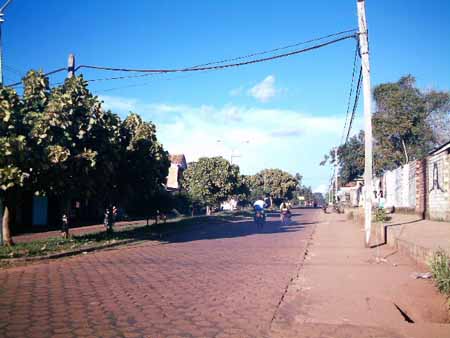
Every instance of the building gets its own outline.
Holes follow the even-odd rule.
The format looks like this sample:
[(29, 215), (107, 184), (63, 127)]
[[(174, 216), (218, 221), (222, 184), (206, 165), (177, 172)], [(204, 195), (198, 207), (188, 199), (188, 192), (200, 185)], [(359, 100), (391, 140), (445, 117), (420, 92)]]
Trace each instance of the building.
[(173, 154), (169, 156), (171, 164), (169, 168), (169, 172), (167, 178), (167, 182), (166, 187), (168, 191), (179, 191), (181, 188), (181, 184), (180, 184), (182, 176), (183, 171), (187, 169), (187, 164), (186, 159), (184, 154)]
[[(425, 174), (423, 178), (425, 178), (425, 184), (418, 189), (416, 200), (421, 200), (425, 208), (425, 217), (436, 220), (450, 221), (450, 141), (429, 153), (425, 163)], [(425, 195), (423, 192), (425, 189)]]

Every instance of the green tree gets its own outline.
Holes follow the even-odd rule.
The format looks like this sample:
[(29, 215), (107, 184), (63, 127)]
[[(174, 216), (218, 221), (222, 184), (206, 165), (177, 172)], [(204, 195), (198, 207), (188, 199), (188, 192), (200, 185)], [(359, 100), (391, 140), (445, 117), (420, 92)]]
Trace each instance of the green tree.
[[(121, 153), (116, 185), (119, 186), (119, 198), (124, 205), (128, 206), (129, 210), (138, 215), (149, 217), (159, 210), (163, 211), (169, 204), (170, 199), (162, 188), (166, 181), (170, 164), (168, 153), (158, 141), (156, 135), (156, 126), (150, 122), (143, 121), (139, 115), (131, 113), (123, 122), (121, 126)], [(167, 201), (167, 203), (161, 203), (162, 200)]]
[(3, 207), (3, 234), (5, 244), (9, 245), (13, 244), (10, 230), (11, 212), (20, 190), (25, 184), (30, 175), (30, 171), (28, 165), (29, 144), (27, 141), (27, 129), (24, 123), (22, 104), (18, 95), (13, 89), (2, 87), (0, 89), (0, 118), (1, 122), (0, 127), (0, 188)]
[(244, 175), (240, 175), (237, 182), (235, 196), (239, 204), (244, 206), (249, 204), (250, 202), (251, 195), (250, 186), (250, 176)]
[[(67, 79), (62, 86), (57, 87), (52, 90), (45, 108), (45, 113), (34, 119), (31, 134), (45, 151), (47, 163), (45, 172), (39, 177), (40, 184), (47, 194), (55, 195), (61, 203), (60, 207), (63, 213), (68, 213), (71, 201), (75, 198), (82, 200), (93, 196), (102, 182), (99, 175), (95, 175), (96, 166), (106, 144), (111, 140), (106, 137), (102, 138), (101, 135), (105, 134), (105, 114), (101, 108), (101, 102), (91, 94), (83, 77), (79, 76)], [(107, 176), (101, 176), (104, 181)]]
[(292, 195), (299, 183), (297, 178), (290, 174), (279, 169), (264, 169), (251, 177), (250, 182), (251, 191), (253, 199), (268, 195), (272, 198), (277, 200), (285, 198), (291, 199)]
[[(363, 175), (364, 171), (364, 132), (361, 130), (358, 135), (349, 138), (348, 142), (338, 147), (339, 170), (339, 177), (341, 184), (345, 184)], [(330, 150), (329, 154), (326, 155), (324, 159), (319, 165), (324, 165), (329, 162), (330, 164), (334, 165), (336, 161), (334, 150)]]
[(437, 91), (433, 90), (426, 93), (427, 103), (427, 109), (430, 113), (427, 119), (427, 123), (429, 124), (433, 131), (433, 136), (435, 144), (440, 145), (450, 141), (450, 92)]
[(377, 110), (373, 117), (374, 131), (374, 136), (380, 164), (383, 169), (391, 169), (425, 156), (436, 144), (438, 138), (436, 134), (439, 124), (434, 126), (429, 122), (434, 121), (446, 106), (448, 110), (449, 93), (435, 91), (427, 93), (417, 88), (415, 79), (411, 74), (401, 78), (398, 82), (382, 84), (375, 87), (374, 94)]
[[(450, 92), (434, 91), (424, 92), (418, 89), (414, 77), (409, 75), (401, 78), (398, 82), (381, 84), (375, 87), (374, 94), (377, 110), (373, 117), (374, 147), (374, 168), (377, 176), (387, 170), (391, 170), (412, 160), (423, 158), (432, 148), (450, 140)], [(364, 171), (364, 131), (349, 139), (347, 143), (338, 147), (338, 153), (340, 170), (339, 175), (342, 183), (347, 183), (362, 175)], [(335, 163), (334, 150), (331, 150), (320, 164)]]
[(217, 206), (222, 202), (226, 200), (231, 196), (239, 194), (239, 189), (242, 185), (239, 172), (239, 167), (231, 164), (222, 157), (216, 157), (210, 158), (204, 157), (190, 164), (183, 174), (183, 187), (191, 196), (194, 201), (203, 205), (209, 210), (210, 207)]
[(133, 200), (137, 204), (157, 200), (164, 192), (162, 188), (167, 174), (169, 165), (168, 154), (157, 140), (155, 126), (151, 123), (143, 121), (138, 115), (132, 114), (123, 122), (114, 113), (102, 111), (100, 100), (90, 92), (82, 76), (67, 79), (63, 85), (50, 90), (47, 78), (40, 72), (30, 71), (23, 80), (24, 88), (22, 99), (13, 89), (0, 87), (0, 118), (2, 122), (0, 126), (0, 197), (4, 206), (3, 221), (5, 240), (6, 244), (12, 244), (10, 228), (11, 224), (11, 210), (19, 205), (25, 193), (43, 194), (56, 196), (61, 203), (60, 210), (67, 214), (71, 200), (95, 199), (104, 204), (115, 202)]
[(39, 189), (39, 176), (47, 169), (45, 165), (44, 148), (38, 145), (38, 139), (32, 135), (32, 129), (36, 121), (44, 115), (44, 110), (48, 101), (49, 93), (48, 79), (40, 72), (31, 70), (23, 79), (24, 91), (21, 99), (14, 90), (2, 87), (0, 95), (1, 104), (0, 111), (0, 118), (2, 122), (0, 126), (0, 193), (4, 208), (3, 219), (3, 229), (5, 244), (9, 245), (13, 244), (11, 236), (11, 213), (14, 207), (20, 206), (25, 192), (33, 192)]

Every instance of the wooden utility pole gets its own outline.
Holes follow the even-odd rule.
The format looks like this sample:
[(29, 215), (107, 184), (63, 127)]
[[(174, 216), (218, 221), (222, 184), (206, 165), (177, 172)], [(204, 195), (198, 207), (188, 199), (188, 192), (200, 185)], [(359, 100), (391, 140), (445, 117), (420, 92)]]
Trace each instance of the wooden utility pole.
[(68, 78), (72, 78), (74, 76), (75, 72), (75, 58), (74, 54), (70, 53), (68, 59), (68, 65), (67, 72), (68, 70), (67, 77)]
[(337, 203), (338, 184), (338, 149), (336, 146), (335, 151), (335, 173), (334, 186), (335, 190), (334, 197), (334, 202)]
[[(1, 6), (0, 11), (0, 85), (3, 85), (3, 60), (2, 45), (1, 28), (2, 24), (4, 21), (3, 16), (4, 18), (4, 11), (12, 1), (13, 0), (7, 0), (3, 6)], [(1, 241), (1, 236), (0, 239)]]
[(365, 152), (364, 190), (365, 231), (365, 242), (366, 246), (369, 246), (371, 233), (372, 211), (372, 169), (373, 163), (372, 141), (372, 119), (371, 106), (372, 104), (370, 74), (369, 52), (368, 37), (368, 30), (365, 7), (365, 0), (357, 0), (357, 7), (359, 31), (359, 45), (362, 65), (363, 85), (364, 109)]

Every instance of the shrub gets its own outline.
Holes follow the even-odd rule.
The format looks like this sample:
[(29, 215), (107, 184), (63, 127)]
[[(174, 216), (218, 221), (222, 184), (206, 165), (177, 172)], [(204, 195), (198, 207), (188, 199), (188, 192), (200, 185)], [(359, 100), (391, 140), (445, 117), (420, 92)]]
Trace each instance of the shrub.
[(376, 221), (382, 223), (383, 223), (389, 220), (389, 217), (388, 217), (384, 208), (379, 208), (376, 210), (375, 217)]
[(438, 287), (439, 291), (445, 294), (450, 296), (450, 259), (448, 254), (444, 250), (440, 249), (433, 254), (429, 263), (437, 288)]

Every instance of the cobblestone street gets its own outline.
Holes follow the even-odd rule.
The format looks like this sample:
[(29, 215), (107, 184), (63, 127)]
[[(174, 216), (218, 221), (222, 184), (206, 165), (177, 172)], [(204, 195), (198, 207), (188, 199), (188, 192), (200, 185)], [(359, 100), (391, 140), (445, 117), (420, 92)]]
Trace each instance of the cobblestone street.
[(290, 280), (297, 274), (313, 229), (317, 211), (302, 210), (289, 226), (282, 226), (276, 217), (270, 217), (263, 230), (257, 231), (253, 222), (244, 221), (219, 225), (210, 225), (168, 238), (166, 244), (147, 244), (88, 254), (76, 257), (8, 269), (0, 271), (0, 337), (228, 337), (268, 337), (271, 324)]

